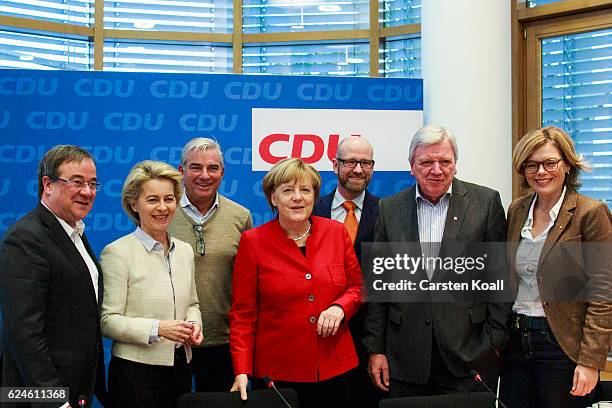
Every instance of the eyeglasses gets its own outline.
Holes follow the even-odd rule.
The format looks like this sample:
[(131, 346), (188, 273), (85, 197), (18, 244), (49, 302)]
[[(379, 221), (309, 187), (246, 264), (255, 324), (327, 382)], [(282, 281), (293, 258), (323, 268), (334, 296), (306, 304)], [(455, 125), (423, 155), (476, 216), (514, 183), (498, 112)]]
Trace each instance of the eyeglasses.
[(193, 225), (193, 231), (196, 238), (196, 253), (202, 256), (205, 255), (205, 244), (203, 230), (203, 226), (201, 225)]
[(363, 160), (345, 159), (337, 158), (338, 161), (344, 166), (351, 169), (356, 168), (357, 164), (361, 164), (362, 169), (371, 169), (374, 167), (375, 161), (373, 160)]
[(551, 172), (556, 170), (560, 161), (565, 160), (562, 158), (558, 159), (550, 158), (540, 162), (536, 161), (527, 161), (523, 163), (522, 167), (525, 172), (529, 174), (533, 174), (537, 173), (541, 164), (547, 172)]
[(65, 183), (69, 186), (77, 190), (82, 190), (87, 187), (92, 191), (100, 191), (102, 184), (97, 182), (85, 182), (77, 179), (69, 180), (61, 178), (51, 177), (49, 176), (50, 179), (56, 181), (60, 181)]

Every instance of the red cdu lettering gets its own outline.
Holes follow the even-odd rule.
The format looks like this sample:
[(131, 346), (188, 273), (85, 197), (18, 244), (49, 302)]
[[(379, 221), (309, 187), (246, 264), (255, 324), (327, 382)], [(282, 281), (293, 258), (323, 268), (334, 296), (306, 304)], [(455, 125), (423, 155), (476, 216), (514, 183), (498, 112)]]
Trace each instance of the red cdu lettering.
[[(319, 162), (323, 157), (327, 145), (327, 156), (330, 161), (336, 156), (340, 138), (340, 134), (330, 134), (327, 140), (315, 134), (296, 134), (294, 135), (278, 133), (270, 134), (263, 138), (259, 145), (259, 155), (267, 163), (274, 164), (283, 159), (290, 157), (301, 158), (307, 163), (311, 164)], [(278, 142), (282, 142), (283, 147), (274, 149), (277, 153), (282, 152), (286, 155), (280, 156), (272, 154), (272, 145)], [(312, 153), (308, 156), (304, 157), (304, 150), (309, 151), (312, 147)], [(291, 146), (291, 151), (289, 156), (289, 143)], [(292, 144), (290, 141), (293, 135), (293, 139)]]
[(272, 155), (271, 151), (271, 147), (274, 143), (283, 141), (288, 143), (290, 136), (289, 134), (270, 134), (264, 138), (261, 142), (259, 146), (259, 153), (262, 159), (267, 163), (274, 164), (283, 159), (287, 158), (287, 156), (276, 156)]
[[(293, 146), (291, 154), (291, 157), (302, 158), (306, 163), (311, 164), (318, 162), (322, 158), (325, 148), (324, 141), (320, 136), (312, 134), (296, 134), (294, 137)], [(308, 157), (303, 157), (302, 153), (305, 142), (310, 142), (314, 145), (314, 150), (312, 154)]]
[(330, 161), (336, 157), (338, 147), (339, 143), (339, 139), (340, 135), (338, 134), (331, 134), (329, 135), (328, 144), (327, 155)]

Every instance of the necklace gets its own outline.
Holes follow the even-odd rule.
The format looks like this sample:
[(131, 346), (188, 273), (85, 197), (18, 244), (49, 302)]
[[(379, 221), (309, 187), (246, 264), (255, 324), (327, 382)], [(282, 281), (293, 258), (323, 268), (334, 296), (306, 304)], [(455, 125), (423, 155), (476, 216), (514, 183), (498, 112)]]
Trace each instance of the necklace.
[(301, 240), (302, 239), (308, 235), (311, 229), (311, 224), (310, 221), (307, 229), (306, 232), (302, 235), (296, 238), (291, 238), (292, 240), (297, 241)]

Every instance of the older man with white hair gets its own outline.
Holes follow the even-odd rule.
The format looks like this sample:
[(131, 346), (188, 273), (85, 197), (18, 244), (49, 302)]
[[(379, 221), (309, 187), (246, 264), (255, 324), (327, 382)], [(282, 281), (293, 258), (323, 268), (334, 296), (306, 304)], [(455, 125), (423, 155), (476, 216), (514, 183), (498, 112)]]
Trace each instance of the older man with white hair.
[[(376, 386), (396, 397), (479, 391), (480, 386), (474, 380), (470, 370), (479, 369), (486, 383), (497, 384), (499, 351), (507, 344), (509, 336), (507, 324), (510, 311), (506, 304), (477, 301), (470, 303), (434, 302), (374, 303), (367, 304), (364, 343), (369, 351), (369, 373)], [(455, 177), (458, 154), (455, 137), (448, 128), (429, 125), (418, 130), (411, 143), (409, 157), (412, 175), (417, 179), (415, 185), (379, 202), (379, 215), (375, 231), (375, 242), (408, 242), (418, 244), (428, 256), (441, 257), (449, 254), (453, 243), (504, 242), (506, 234), (504, 212), (498, 191), (460, 180)], [(431, 280), (439, 270), (423, 270)]]

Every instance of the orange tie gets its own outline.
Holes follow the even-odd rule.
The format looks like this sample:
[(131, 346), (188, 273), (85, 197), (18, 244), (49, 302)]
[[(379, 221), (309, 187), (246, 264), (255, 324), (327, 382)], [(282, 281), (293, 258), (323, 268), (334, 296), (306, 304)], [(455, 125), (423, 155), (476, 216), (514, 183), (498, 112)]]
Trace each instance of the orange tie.
[(354, 243), (357, 235), (358, 227), (358, 223), (356, 215), (354, 210), (357, 207), (355, 203), (351, 201), (345, 201), (342, 205), (347, 212), (346, 217), (344, 221), (344, 224), (347, 230), (352, 242)]

